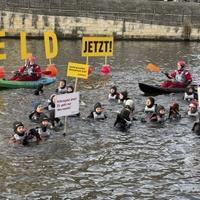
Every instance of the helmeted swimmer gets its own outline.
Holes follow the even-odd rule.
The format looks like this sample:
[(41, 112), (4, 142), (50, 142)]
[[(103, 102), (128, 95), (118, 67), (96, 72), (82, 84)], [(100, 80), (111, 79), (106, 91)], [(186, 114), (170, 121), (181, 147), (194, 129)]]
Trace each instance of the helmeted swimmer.
[(56, 89), (56, 93), (61, 94), (67, 93), (66, 80), (65, 79), (61, 79), (59, 82), (58, 88)]
[(156, 112), (157, 103), (156, 105), (155, 103), (155, 99), (154, 98), (150, 96), (151, 97), (149, 97), (146, 99), (144, 112), (147, 113), (151, 113)]
[(89, 118), (97, 120), (103, 120), (107, 118), (108, 117), (104, 114), (101, 103), (97, 102), (94, 106), (94, 110), (92, 111), (88, 117)]
[(198, 96), (193, 86), (189, 86), (184, 94), (184, 100), (189, 101), (189, 102), (196, 99), (197, 101), (198, 97)]
[(118, 103), (124, 103), (125, 105), (126, 100), (130, 99), (128, 97), (128, 92), (126, 91), (122, 91), (124, 92), (120, 92), (119, 95)]
[(67, 87), (67, 93), (73, 93), (74, 91), (74, 87), (70, 85), (68, 86)]
[(118, 130), (124, 132), (128, 131), (128, 130), (130, 127), (132, 123), (132, 120), (136, 120), (132, 115), (132, 114), (134, 110), (134, 105), (133, 100), (127, 100), (126, 103), (125, 107), (122, 109), (120, 113), (118, 113), (116, 119), (114, 123), (114, 127)]
[(41, 119), (40, 122), (40, 127), (36, 127), (37, 132), (38, 132), (41, 137), (49, 137), (51, 134), (51, 132), (49, 128), (50, 124), (49, 119), (48, 117), (45, 117)]
[(164, 107), (165, 106), (159, 105), (158, 105), (156, 109), (156, 112), (154, 113), (150, 116), (150, 120), (148, 121), (153, 122), (157, 122), (162, 123), (166, 120), (165, 117), (166, 111)]
[(196, 101), (192, 101), (192, 103), (191, 101), (188, 107), (188, 116), (194, 117), (198, 117), (198, 103)]
[(110, 91), (108, 97), (109, 100), (117, 100), (119, 97), (119, 93), (117, 91), (117, 87), (116, 86), (112, 86), (110, 89)]
[[(48, 104), (49, 118), (51, 123), (51, 127), (54, 128), (56, 127), (54, 126), (62, 127), (63, 125), (62, 121), (59, 119), (61, 118), (55, 117), (55, 108), (56, 94), (52, 94), (49, 99), (48, 102), (49, 102)], [(57, 125), (55, 125), (55, 123), (56, 121)]]
[(27, 145), (35, 139), (36, 139), (37, 142), (40, 142), (41, 140), (41, 138), (39, 134), (36, 130), (37, 129), (31, 129), (27, 131), (25, 128), (23, 123), (18, 121), (15, 121), (13, 124), (14, 135), (11, 138), (9, 142), (11, 144), (18, 144)]
[(42, 118), (47, 117), (44, 113), (44, 109), (43, 105), (42, 105), (39, 103), (37, 103), (34, 108), (35, 108), (33, 112), (29, 115), (29, 119), (34, 122), (37, 123), (39, 123)]
[(192, 129), (192, 131), (196, 133), (198, 135), (200, 135), (200, 113), (198, 113), (198, 120), (195, 122), (194, 123)]
[(172, 102), (172, 104), (170, 106), (168, 119), (175, 120), (182, 118), (181, 117), (180, 113), (179, 112), (179, 104), (176, 102)]

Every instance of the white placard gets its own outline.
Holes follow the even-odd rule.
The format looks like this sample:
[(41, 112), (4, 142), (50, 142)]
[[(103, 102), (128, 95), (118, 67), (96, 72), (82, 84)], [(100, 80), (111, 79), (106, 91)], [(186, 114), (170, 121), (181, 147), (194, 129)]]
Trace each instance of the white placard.
[(200, 87), (197, 88), (198, 96), (198, 104), (200, 108)]
[(69, 116), (71, 115), (78, 114), (79, 112), (79, 92), (74, 92), (76, 93), (68, 93), (64, 94), (56, 95), (55, 108), (55, 117)]

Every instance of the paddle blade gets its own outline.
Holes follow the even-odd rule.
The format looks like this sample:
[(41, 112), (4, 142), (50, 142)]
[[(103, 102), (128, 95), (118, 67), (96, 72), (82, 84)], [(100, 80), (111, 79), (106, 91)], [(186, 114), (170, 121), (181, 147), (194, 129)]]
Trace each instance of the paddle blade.
[(0, 69), (0, 78), (5, 78), (5, 76), (6, 76), (4, 67), (1, 66)]
[(147, 65), (147, 69), (151, 72), (160, 72), (161, 71), (160, 68), (155, 65), (151, 63), (150, 63)]
[(51, 71), (42, 71), (42, 74), (47, 75), (51, 75)]
[[(51, 65), (51, 64), (47, 65), (47, 68), (45, 69), (45, 71), (43, 71), (43, 73), (49, 73), (50, 72), (50, 74), (48, 74), (48, 76), (55, 77), (57, 75), (57, 68), (55, 67), (55, 65)], [(45, 72), (45, 71), (47, 71)], [(47, 75), (47, 74), (46, 75)]]

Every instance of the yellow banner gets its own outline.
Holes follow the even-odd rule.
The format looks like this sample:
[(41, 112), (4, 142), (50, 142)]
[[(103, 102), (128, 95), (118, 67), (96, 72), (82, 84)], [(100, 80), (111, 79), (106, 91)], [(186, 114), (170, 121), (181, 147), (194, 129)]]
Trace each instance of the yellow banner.
[(72, 77), (80, 78), (85, 79), (89, 78), (88, 77), (88, 72), (89, 66), (86, 64), (82, 64), (69, 62), (68, 65), (67, 72), (67, 76)]
[(101, 57), (109, 56), (113, 56), (113, 44), (114, 42), (113, 37), (83, 37), (82, 40), (82, 56), (85, 57), (90, 57), (103, 56)]
[[(0, 60), (3, 60), (7, 58), (7, 55), (5, 54), (0, 54)], [(0, 42), (0, 49), (6, 48), (5, 47), (5, 43), (4, 42)], [(5, 37), (5, 31), (0, 31), (0, 37)]]
[[(47, 59), (51, 59), (57, 56), (58, 52), (58, 44), (57, 37), (55, 33), (50, 31), (46, 31), (48, 32), (44, 32), (44, 37), (45, 51), (46, 57)], [(50, 45), (50, 40), (51, 38), (52, 45)]]

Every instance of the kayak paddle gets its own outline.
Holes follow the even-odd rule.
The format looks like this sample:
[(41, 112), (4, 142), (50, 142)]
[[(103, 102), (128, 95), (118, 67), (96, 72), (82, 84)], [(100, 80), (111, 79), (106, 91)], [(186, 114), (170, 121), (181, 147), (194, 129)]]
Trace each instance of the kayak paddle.
[(162, 71), (159, 67), (152, 63), (150, 63), (147, 65), (147, 69), (151, 72), (155, 72), (160, 73), (160, 72), (166, 75), (166, 73)]

